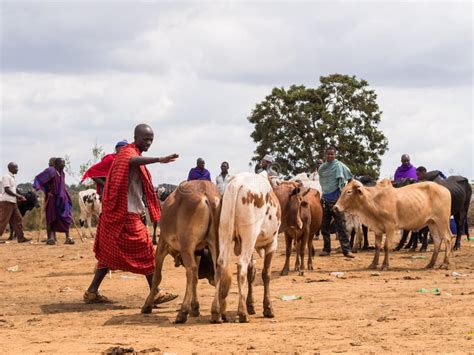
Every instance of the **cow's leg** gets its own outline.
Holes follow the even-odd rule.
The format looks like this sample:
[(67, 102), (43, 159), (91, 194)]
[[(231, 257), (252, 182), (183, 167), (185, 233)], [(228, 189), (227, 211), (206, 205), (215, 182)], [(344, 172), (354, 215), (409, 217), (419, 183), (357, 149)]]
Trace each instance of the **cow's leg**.
[(386, 232), (386, 235), (384, 247), (384, 259), (381, 270), (388, 270), (389, 268), (389, 249), (391, 245), (392, 240), (395, 233), (394, 229)]
[(246, 302), (247, 310), (249, 314), (255, 314), (254, 300), (253, 295), (253, 281), (254, 283), (256, 273), (255, 262), (254, 260), (251, 260), (248, 266), (247, 274), (248, 290)]
[(394, 250), (396, 251), (400, 251), (403, 247), (406, 242), (406, 241), (408, 237), (409, 231), (403, 230), (403, 233), (398, 245), (397, 246)]
[(153, 245), (156, 245), (157, 243), (157, 239), (156, 232), (158, 224), (159, 223), (155, 221), (154, 223), (153, 221), (153, 232), (152, 241)]
[(466, 236), (468, 241), (470, 240), (469, 229), (469, 225), (467, 217), (467, 214), (466, 217), (464, 219), (464, 227), (466, 232)]
[(420, 252), (425, 252), (427, 251), (428, 241), (428, 235), (429, 229), (426, 227), (419, 231), (419, 235), (421, 240), (421, 243)]
[(451, 247), (452, 249), (451, 242), (451, 232), (449, 226), (449, 224), (447, 224), (444, 229), (444, 232), (441, 233), (441, 238), (444, 239), (446, 248), (445, 255), (445, 257), (442, 264), (439, 268), (445, 269), (449, 269), (450, 265), (450, 261)]
[[(443, 237), (443, 233), (440, 228), (435, 224), (430, 222), (429, 227), (430, 231), (432, 235), (432, 237), (434, 244), (434, 248), (431, 260), (427, 266), (425, 267), (428, 268), (433, 268), (436, 262), (439, 252), (441, 244)], [(447, 222), (448, 224), (447, 226), (448, 230), (449, 230), (449, 222)], [(449, 232), (449, 238), (451, 234), (449, 231)]]
[(362, 225), (362, 230), (364, 238), (364, 244), (362, 249), (364, 250), (368, 250), (369, 249), (368, 234), (368, 227), (364, 225)]
[(238, 314), (240, 323), (244, 323), (249, 322), (249, 318), (247, 309), (246, 304), (246, 296), (244, 290), (246, 285), (248, 268), (251, 257), (251, 250), (249, 255), (248, 248), (244, 249), (244, 247), (237, 266), (237, 274), (239, 294)]
[(274, 253), (274, 251), (271, 251), (265, 254), (264, 265), (262, 272), (262, 278), (264, 285), (264, 298), (263, 303), (264, 311), (263, 313), (265, 318), (273, 318), (274, 314), (271, 302), (270, 288), (271, 264)]
[(355, 228), (353, 228), (351, 229), (350, 238), (350, 248), (351, 246), (353, 253), (355, 250), (354, 245), (355, 235), (356, 237), (356, 232)]
[(196, 266), (196, 277), (195, 282), (192, 283), (191, 288), (192, 286), (191, 292), (192, 290), (191, 299), (191, 305), (190, 309), (189, 314), (192, 317), (196, 317), (200, 315), (200, 307), (197, 295), (198, 272), (198, 266), (200, 262), (201, 257), (199, 256), (195, 256), (194, 259)]
[(168, 248), (166, 244), (163, 239), (160, 239), (161, 243), (157, 246), (155, 260), (155, 271), (153, 275), (152, 284), (149, 295), (146, 300), (144, 305), (142, 306), (141, 313), (151, 313), (156, 295), (158, 292), (158, 286), (160, 285), (162, 278), (162, 269), (163, 263), (168, 251)]
[(464, 216), (459, 213), (458, 213), (454, 215), (454, 218), (456, 226), (456, 238), (454, 248), (454, 250), (456, 250), (460, 249), (461, 245), (462, 231), (464, 223)]
[(90, 235), (93, 240), (95, 237), (92, 230), (92, 215), (89, 215), (87, 219), (88, 230)]
[[(305, 267), (304, 263), (305, 249), (309, 239), (309, 222), (300, 238), (299, 247), (298, 254), (299, 252), (300, 258), (300, 262), (301, 262), (299, 270), (299, 276), (304, 276)], [(308, 255), (308, 263), (310, 257)]]
[(195, 246), (190, 244), (189, 249), (181, 251), (181, 256), (183, 264), (186, 269), (186, 289), (184, 298), (182, 304), (175, 321), (177, 323), (186, 323), (188, 314), (192, 311), (192, 302), (195, 297), (195, 291), (197, 286), (198, 276), (198, 270), (194, 254)]
[(361, 225), (358, 225), (356, 228), (355, 240), (355, 244), (352, 250), (354, 251), (352, 252), (357, 252), (357, 251), (362, 249), (363, 239), (363, 231)]
[(227, 249), (229, 248), (223, 248), (222, 253), (217, 260), (215, 281), (216, 279), (216, 291), (211, 310), (211, 323), (220, 323), (223, 321), (227, 321), (226, 312), (226, 299), (228, 295), (232, 281), (231, 272), (229, 265), (230, 253)]
[(411, 251), (416, 251), (418, 243), (419, 236), (419, 232), (417, 231), (413, 231), (411, 236), (412, 240), (411, 247)]
[(379, 261), (380, 252), (383, 235), (384, 234), (375, 234), (375, 254), (372, 262), (370, 266), (368, 267), (371, 269), (376, 269), (378, 265)]
[(292, 237), (286, 232), (284, 233), (285, 237), (285, 243), (286, 247), (285, 256), (285, 263), (283, 268), (281, 272), (281, 275), (284, 276), (288, 275), (289, 269), (289, 263), (291, 254), (292, 242)]
[(313, 255), (314, 257), (313, 248), (313, 236), (308, 234), (307, 247), (308, 245), (308, 264), (307, 266), (308, 270), (313, 270)]

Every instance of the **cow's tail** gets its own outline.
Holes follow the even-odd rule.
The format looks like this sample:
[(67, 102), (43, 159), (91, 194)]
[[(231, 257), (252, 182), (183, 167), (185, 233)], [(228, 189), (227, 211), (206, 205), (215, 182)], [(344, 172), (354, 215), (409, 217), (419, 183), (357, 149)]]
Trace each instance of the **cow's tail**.
[(241, 247), (240, 238), (234, 238), (235, 230), (235, 220), (237, 200), (241, 186), (237, 186), (232, 184), (227, 186), (221, 204), (221, 208), (219, 222), (219, 228), (218, 232), (219, 236), (219, 245), (220, 249), (219, 258), (219, 262), (225, 261), (229, 262), (231, 246), (232, 241), (235, 240), (234, 251), (236, 255), (240, 254)]

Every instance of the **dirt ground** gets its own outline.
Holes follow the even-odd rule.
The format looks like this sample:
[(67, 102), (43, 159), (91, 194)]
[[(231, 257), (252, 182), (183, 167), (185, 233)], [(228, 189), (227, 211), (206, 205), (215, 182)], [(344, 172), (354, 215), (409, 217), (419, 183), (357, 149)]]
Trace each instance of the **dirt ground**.
[[(202, 316), (189, 319), (185, 325), (172, 324), (184, 293), (185, 273), (183, 268), (175, 268), (170, 256), (166, 260), (162, 288), (180, 295), (178, 299), (156, 309), (149, 315), (141, 315), (140, 309), (148, 292), (144, 276), (115, 271), (103, 282), (102, 293), (115, 301), (110, 305), (87, 305), (82, 302), (82, 294), (91, 281), (95, 260), (92, 250), (93, 240), (88, 238), (82, 243), (78, 237), (74, 246), (62, 244), (64, 236), (58, 246), (49, 246), (37, 241), (37, 234), (29, 234), (36, 240), (30, 244), (9, 243), (0, 245), (0, 341), (1, 353), (100, 353), (111, 347), (133, 348), (136, 352), (193, 353), (251, 352), (256, 353), (282, 352), (287, 353), (379, 353), (383, 352), (406, 353), (474, 353), (474, 241), (463, 240), (462, 250), (453, 253), (451, 270), (424, 270), (428, 261), (419, 257), (431, 257), (431, 248), (423, 254), (406, 251), (391, 253), (391, 271), (367, 270), (374, 251), (358, 252), (356, 259), (350, 260), (335, 252), (329, 257), (316, 257), (314, 261), (315, 269), (300, 277), (294, 271), (284, 278), (279, 276), (284, 260), (283, 251), (284, 241), (280, 238), (277, 256), (273, 262), (271, 288), (275, 319), (265, 319), (262, 315), (262, 301), (263, 289), (261, 278), (257, 277), (255, 293), (257, 315), (252, 316), (249, 324), (230, 323), (218, 325), (210, 324), (210, 307), (215, 289), (203, 280), (199, 281), (198, 290)], [(228, 308), (231, 316), (235, 318), (237, 306), (237, 286), (234, 274)], [(279, 299), (284, 295), (302, 296), (300, 300), (285, 301)], [(441, 294), (418, 292), (422, 288), (430, 291), (439, 287)], [(344, 272), (344, 278), (332, 277), (331, 272)], [(453, 271), (470, 276), (452, 277)], [(315, 241), (316, 250), (321, 251), (321, 241)], [(262, 260), (258, 258), (256, 267), (261, 270)], [(17, 265), (19, 271), (6, 271)], [(339, 246), (336, 240), (332, 247)], [(442, 261), (442, 253), (437, 264)]]

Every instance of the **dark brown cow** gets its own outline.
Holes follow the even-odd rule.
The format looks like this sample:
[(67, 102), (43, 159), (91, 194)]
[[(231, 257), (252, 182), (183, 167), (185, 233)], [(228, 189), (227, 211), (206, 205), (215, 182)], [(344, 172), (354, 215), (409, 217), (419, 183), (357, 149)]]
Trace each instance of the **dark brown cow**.
[(197, 297), (198, 265), (200, 257), (195, 255), (201, 254), (207, 247), (212, 257), (212, 262), (215, 270), (218, 248), (218, 222), (220, 195), (216, 186), (210, 181), (195, 180), (181, 183), (177, 189), (168, 197), (162, 206), (162, 214), (160, 224), (161, 231), (156, 252), (156, 262), (151, 291), (142, 309), (142, 313), (150, 313), (152, 308), (157, 289), (162, 279), (162, 268), (165, 257), (169, 253), (186, 268), (186, 276), (187, 280), (185, 296), (180, 310), (176, 318), (176, 323), (182, 323), (186, 322), (188, 315), (199, 316), (199, 303)]
[(319, 193), (316, 189), (304, 189), (299, 182), (283, 182), (274, 187), (274, 191), (280, 203), (282, 211), (282, 221), (279, 232), (285, 234), (286, 250), (286, 257), (284, 266), (280, 275), (288, 275), (292, 243), (294, 238), (297, 246), (297, 254), (295, 264), (295, 271), (299, 271), (300, 276), (304, 275), (304, 251), (306, 246), (308, 246), (308, 270), (313, 270), (312, 259), (313, 254), (312, 237), (320, 227), (322, 219), (322, 210)]

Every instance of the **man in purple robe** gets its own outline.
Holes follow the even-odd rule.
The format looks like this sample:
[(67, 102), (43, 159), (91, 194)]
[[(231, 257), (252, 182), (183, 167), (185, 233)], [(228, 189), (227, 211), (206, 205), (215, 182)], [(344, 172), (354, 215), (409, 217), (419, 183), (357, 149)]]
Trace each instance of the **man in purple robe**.
[(410, 163), (410, 158), (408, 154), (403, 154), (401, 157), (401, 161), (402, 165), (397, 168), (394, 175), (394, 181), (399, 181), (403, 179), (409, 178), (413, 179), (418, 180), (416, 172), (416, 168)]
[(69, 236), (69, 229), (72, 223), (72, 201), (66, 189), (64, 172), (65, 162), (63, 158), (56, 158), (53, 166), (49, 167), (35, 177), (34, 186), (36, 190), (42, 190), (45, 195), (45, 209), (47, 229), (47, 244), (52, 245), (56, 244), (56, 232), (66, 233), (65, 244), (74, 244), (74, 240)]
[(187, 181), (196, 180), (207, 180), (211, 181), (211, 179), (210, 172), (206, 169), (205, 168), (205, 162), (202, 158), (198, 158), (197, 161), (197, 166), (189, 171), (188, 177)]

